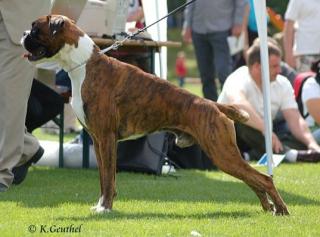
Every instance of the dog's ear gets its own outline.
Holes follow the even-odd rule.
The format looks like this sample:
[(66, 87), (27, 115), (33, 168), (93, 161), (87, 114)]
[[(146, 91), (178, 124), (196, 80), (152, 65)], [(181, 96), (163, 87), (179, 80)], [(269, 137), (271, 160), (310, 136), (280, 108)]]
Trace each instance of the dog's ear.
[(61, 16), (57, 16), (51, 17), (53, 16), (48, 16), (49, 28), (52, 36), (53, 36), (63, 28), (64, 24), (64, 22), (65, 22), (63, 17)]

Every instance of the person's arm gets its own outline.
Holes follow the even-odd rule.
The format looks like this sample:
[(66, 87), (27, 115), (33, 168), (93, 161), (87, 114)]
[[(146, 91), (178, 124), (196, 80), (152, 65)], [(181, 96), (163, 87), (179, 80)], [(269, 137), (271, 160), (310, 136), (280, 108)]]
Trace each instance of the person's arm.
[(299, 109), (295, 109), (291, 108), (293, 109), (288, 109), (282, 110), (283, 114), (284, 117), (292, 134), (293, 134), (295, 138), (304, 144), (310, 149), (315, 150), (319, 150), (320, 152), (320, 148), (319, 146), (314, 139), (307, 125), (307, 124), (300, 114), (298, 110)]
[(294, 24), (295, 22), (291, 20), (287, 20), (285, 21), (284, 30), (284, 36), (283, 40), (284, 50), (284, 54), (285, 62), (290, 66), (293, 68), (296, 68), (296, 63), (295, 58), (293, 54), (294, 35)]
[(240, 92), (235, 95), (234, 93), (231, 97), (230, 95), (229, 98), (230, 104), (232, 104), (238, 108), (243, 110), (247, 112), (249, 114), (249, 118), (247, 122), (245, 124), (253, 128), (254, 128), (262, 133), (264, 132), (264, 124), (263, 120), (255, 110), (248, 100), (246, 99), (245, 95), (241, 92)]
[(307, 109), (309, 113), (318, 125), (320, 125), (320, 107), (319, 109), (320, 102), (320, 98), (314, 98), (312, 99), (308, 99), (306, 103)]
[[(249, 118), (247, 122), (245, 124), (259, 131), (264, 135), (265, 134), (264, 121), (263, 119), (256, 111), (246, 98), (244, 94), (240, 92), (236, 93), (231, 96), (229, 96), (230, 103), (237, 107), (237, 108), (241, 109), (245, 111), (249, 114)], [(283, 150), (283, 147), (281, 142), (275, 133), (272, 133), (272, 147), (274, 152), (278, 153)]]
[(243, 30), (243, 24), (246, 24), (247, 22), (247, 15), (249, 11), (247, 10), (249, 9), (248, 7), (249, 3), (245, 0), (236, 0), (235, 2), (235, 6), (233, 20), (233, 24), (231, 30), (231, 35), (238, 37), (240, 36)]
[[(182, 32), (181, 34), (184, 42), (189, 43), (193, 42), (192, 41), (191, 30), (192, 32), (191, 27), (192, 16), (194, 5), (196, 3), (192, 3), (192, 4), (185, 8), (184, 13), (184, 20)], [(189, 2), (190, 2), (190, 0), (186, 1)]]

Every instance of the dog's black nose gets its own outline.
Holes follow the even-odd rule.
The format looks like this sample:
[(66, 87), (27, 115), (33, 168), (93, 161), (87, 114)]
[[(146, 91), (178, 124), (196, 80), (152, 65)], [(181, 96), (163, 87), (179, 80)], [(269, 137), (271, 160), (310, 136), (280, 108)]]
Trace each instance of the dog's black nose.
[(23, 34), (23, 36), (25, 36), (29, 34), (31, 32), (29, 31), (24, 31)]

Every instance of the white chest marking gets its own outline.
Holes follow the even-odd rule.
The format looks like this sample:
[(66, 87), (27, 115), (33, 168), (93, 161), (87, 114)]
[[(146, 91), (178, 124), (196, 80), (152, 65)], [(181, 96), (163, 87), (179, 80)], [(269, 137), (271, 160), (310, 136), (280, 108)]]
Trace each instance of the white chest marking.
[(71, 105), (77, 117), (83, 125), (86, 125), (85, 120), (85, 116), (83, 108), (83, 103), (81, 94), (81, 90), (82, 84), (85, 78), (86, 71), (85, 66), (80, 67), (82, 68), (77, 69), (77, 71), (72, 73), (72, 78), (76, 78), (76, 80), (74, 79), (71, 80), (72, 86), (72, 94)]
[(82, 65), (73, 70), (68, 73), (71, 80), (72, 86), (72, 97), (71, 104), (74, 111), (76, 115), (82, 124), (86, 126), (85, 120), (85, 116), (83, 108), (83, 104), (81, 92), (82, 85), (85, 78), (86, 72), (86, 64), (82, 64), (85, 62), (91, 57), (93, 50), (94, 44), (92, 40), (86, 35), (85, 35), (79, 39), (78, 46), (77, 48), (73, 46), (67, 45), (60, 51), (60, 60), (66, 64), (64, 66), (62, 62), (63, 68), (67, 71), (76, 66)]

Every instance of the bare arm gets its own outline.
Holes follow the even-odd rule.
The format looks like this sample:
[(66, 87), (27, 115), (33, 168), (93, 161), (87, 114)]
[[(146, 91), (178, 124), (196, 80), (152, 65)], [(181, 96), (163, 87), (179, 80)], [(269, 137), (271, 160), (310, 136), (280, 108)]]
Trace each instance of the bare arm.
[[(256, 111), (243, 94), (243, 93), (239, 92), (238, 94), (231, 97), (230, 99), (232, 104), (237, 107), (237, 108), (242, 109), (248, 113), (249, 115), (249, 119), (245, 124), (259, 131), (264, 135), (265, 133), (264, 125), (264, 121), (263, 119)], [(283, 150), (283, 148), (282, 144), (279, 139), (275, 133), (272, 133), (272, 143), (273, 151), (277, 153), (278, 153)]]
[(320, 125), (320, 109), (319, 111), (320, 98), (316, 98), (312, 99), (309, 99), (306, 103), (307, 108), (309, 113), (318, 125)]
[(316, 150), (320, 151), (320, 147), (319, 146), (314, 139), (307, 125), (307, 124), (300, 114), (298, 110), (299, 109), (285, 109), (287, 110), (283, 110), (283, 114), (286, 121), (292, 134), (293, 134), (295, 138), (307, 146), (309, 149)]
[(249, 119), (245, 124), (253, 128), (254, 128), (262, 133), (264, 133), (264, 124), (263, 120), (260, 116), (255, 110), (252, 106), (247, 100), (244, 95), (241, 94), (243, 93), (239, 93), (239, 95), (233, 97), (231, 101), (233, 101), (231, 103), (237, 107), (237, 108), (245, 110), (249, 115)]
[[(194, 5), (196, 4), (192, 4), (185, 8), (184, 13), (184, 20), (182, 33), (181, 33), (183, 41), (186, 43), (192, 43), (192, 36), (191, 31), (192, 33), (191, 25), (192, 17), (192, 13), (194, 10)], [(190, 2), (190, 0), (187, 0), (187, 2)]]
[(189, 27), (185, 28), (184, 28), (182, 32), (182, 37), (184, 42), (187, 43), (192, 43), (192, 37), (191, 28)]
[(234, 37), (239, 37), (243, 30), (243, 27), (245, 23), (247, 26), (247, 15), (249, 11), (249, 7), (248, 9), (249, 4), (248, 1), (239, 0), (235, 0), (234, 3), (233, 22), (231, 30), (231, 35), (236, 36)]
[(294, 35), (294, 21), (290, 20), (286, 20), (284, 27), (284, 36), (283, 41), (285, 58), (285, 62), (289, 65), (294, 68), (296, 68), (296, 64), (294, 55), (293, 54)]

